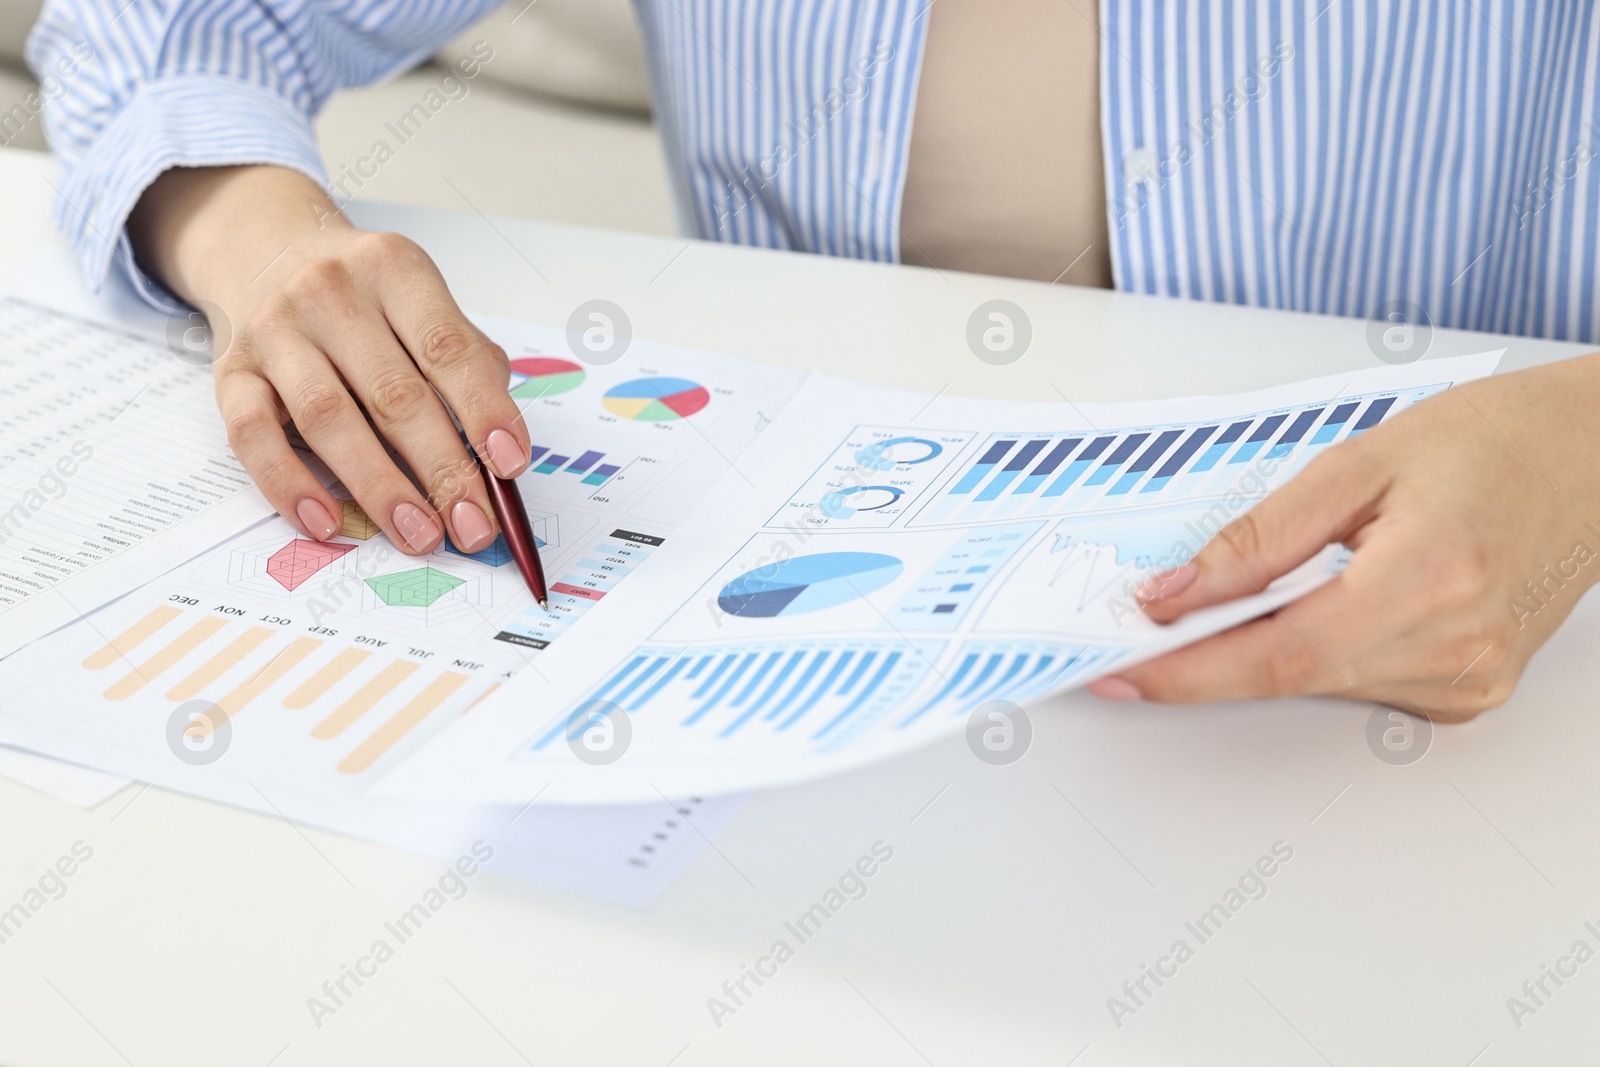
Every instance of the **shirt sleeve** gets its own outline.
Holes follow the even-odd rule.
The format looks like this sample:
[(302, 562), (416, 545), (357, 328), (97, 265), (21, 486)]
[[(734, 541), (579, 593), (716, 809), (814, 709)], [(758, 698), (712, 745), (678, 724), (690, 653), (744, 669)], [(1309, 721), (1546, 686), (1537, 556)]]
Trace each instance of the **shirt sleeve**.
[(55, 222), (72, 244), (92, 290), (100, 290), (115, 259), (144, 297), (164, 308), (175, 306), (171, 295), (136, 268), (124, 225), (144, 189), (171, 167), (271, 164), (298, 170), (327, 187), (311, 120), (333, 92), (382, 80), (420, 63), (496, 5), (492, 0), (49, 0), (27, 42), (26, 59), (41, 83), (46, 133), (64, 168), (53, 209)]

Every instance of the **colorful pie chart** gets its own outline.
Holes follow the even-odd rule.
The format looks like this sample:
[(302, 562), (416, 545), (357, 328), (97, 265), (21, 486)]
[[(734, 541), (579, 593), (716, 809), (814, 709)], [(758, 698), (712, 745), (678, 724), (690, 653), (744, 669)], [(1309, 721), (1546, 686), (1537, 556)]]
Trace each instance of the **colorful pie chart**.
[(900, 559), (886, 554), (858, 552), (829, 552), (796, 557), (749, 571), (727, 583), (718, 595), (718, 607), (727, 614), (751, 618), (768, 618), (801, 614), (836, 606), (865, 596), (889, 584), (901, 574), (904, 565)]
[(563, 359), (548, 357), (529, 357), (510, 360), (511, 373), (510, 395), (517, 398), (532, 399), (565, 393), (580, 386), (586, 378), (586, 371), (579, 364)]
[(633, 420), (651, 422), (667, 422), (691, 416), (705, 408), (711, 399), (707, 389), (693, 381), (674, 377), (650, 377), (624, 382), (608, 390), (602, 400), (603, 405), (615, 415)]

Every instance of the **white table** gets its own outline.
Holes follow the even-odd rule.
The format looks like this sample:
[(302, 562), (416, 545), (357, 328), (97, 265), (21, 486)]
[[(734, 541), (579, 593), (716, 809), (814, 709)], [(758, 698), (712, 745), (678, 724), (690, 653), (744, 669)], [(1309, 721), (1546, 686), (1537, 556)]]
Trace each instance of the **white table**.
[[(80, 838), (95, 850), (57, 899), (0, 949), (0, 1061), (9, 1064), (632, 1064), (1144, 1064), (1483, 1064), (1576, 1062), (1600, 1043), (1600, 960), (1588, 963), (1517, 1029), (1505, 1001), (1581, 937), (1600, 950), (1600, 853), (1600, 722), (1595, 714), (1597, 607), (1591, 600), (1540, 655), (1512, 703), (1471, 725), (1441, 729), (1428, 756), (1410, 767), (1383, 764), (1364, 741), (1370, 706), (1307, 700), (1175, 709), (1111, 706), (1073, 695), (1036, 712), (1033, 749), (1009, 768), (980, 764), (958, 738), (881, 767), (756, 798), (654, 909), (640, 914), (482, 876), (317, 1029), (305, 1004), (435, 880), (441, 864), (152, 789), (129, 791), (88, 813), (0, 781), (0, 910), (7, 907)], [(995, 396), (1112, 399), (1233, 390), (1373, 364), (1362, 322), (1266, 312), (504, 220), (365, 204), (357, 219), (406, 232), (431, 250), (467, 307), (560, 324), (580, 301), (603, 296), (625, 307), (639, 336), (921, 388)], [(718, 1029), (705, 1005), (880, 838), (895, 850), (862, 899), (849, 904)], [(48, 160), (0, 151), (0, 261), (47, 245)], [(1022, 304), (1034, 323), (1032, 351), (1008, 368), (978, 362), (963, 340), (970, 310), (993, 296)], [(1185, 929), (1280, 839), (1295, 851), (1254, 900), (1203, 946)], [(1137, 1012), (1114, 1027), (1106, 1001), (1181, 936), (1197, 951)], [(1578, 347), (1511, 339), (1507, 367), (1577, 353)], [(1439, 331), (1435, 354), (1484, 350), (1502, 339)]]

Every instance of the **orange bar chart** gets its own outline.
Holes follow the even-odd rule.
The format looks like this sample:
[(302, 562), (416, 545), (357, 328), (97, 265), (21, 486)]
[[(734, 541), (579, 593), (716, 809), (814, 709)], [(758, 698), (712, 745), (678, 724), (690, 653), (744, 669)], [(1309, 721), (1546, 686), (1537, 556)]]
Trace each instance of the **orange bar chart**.
[(206, 616), (191, 626), (172, 641), (139, 664), (104, 692), (105, 698), (112, 700), (127, 699), (142, 689), (147, 683), (170, 669), (225, 625), (225, 620), (212, 616)]
[(298, 637), (270, 661), (218, 701), (217, 705), (224, 719), (234, 717), (309, 655), (323, 644), (320, 640), (306, 637)]
[(312, 729), (311, 735), (320, 740), (332, 739), (344, 731), (412, 674), (419, 666), (416, 662), (408, 660), (394, 660)]
[[(207, 730), (213, 730), (255, 705), (275, 705), (287, 712), (313, 711), (321, 716), (309, 729), (309, 739), (324, 743), (348, 734), (365, 717), (382, 714), (388, 716), (344, 754), (328, 752), (340, 774), (357, 775), (369, 769), (471, 681), (472, 675), (426, 668), (414, 658), (380, 658), (367, 648), (345, 647), (259, 623), (161, 604), (85, 656), (84, 666), (96, 671), (124, 665), (103, 693), (109, 701), (127, 702), (136, 697), (161, 700), (147, 691), (165, 684), (165, 701), (210, 700), (218, 713), (208, 717)], [(296, 716), (284, 721), (301, 739), (308, 735)], [(131, 652), (159, 637), (137, 662), (130, 660)], [(497, 687), (491, 686), (460, 711), (463, 715)]]
[(157, 608), (130, 626), (125, 631), (91, 654), (83, 662), (83, 666), (92, 670), (108, 668), (183, 612), (180, 608), (164, 605)]
[(166, 695), (173, 700), (186, 700), (198, 696), (204, 688), (213, 683), (227, 671), (236, 665), (277, 632), (266, 627), (255, 626), (249, 629), (171, 688)]
[(437, 678), (368, 737), (337, 765), (338, 771), (344, 774), (358, 774), (367, 769), (443, 703), (451, 695), (469, 680), (467, 676), (452, 672), (446, 672)]
[(284, 701), (284, 707), (295, 710), (304, 709), (326, 694), (328, 690), (341, 681), (370, 656), (370, 652), (364, 649), (348, 648), (341, 651), (329, 662), (322, 667), (309, 679), (293, 691)]

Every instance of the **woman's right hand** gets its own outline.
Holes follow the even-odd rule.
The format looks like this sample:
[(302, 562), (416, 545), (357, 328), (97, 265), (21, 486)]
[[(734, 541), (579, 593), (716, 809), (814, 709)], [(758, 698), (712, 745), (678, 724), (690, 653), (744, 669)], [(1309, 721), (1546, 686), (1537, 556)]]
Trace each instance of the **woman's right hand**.
[[(462, 552), (480, 551), (493, 541), (498, 531), (485, 486), (449, 415), (453, 412), (488, 468), (505, 479), (519, 474), (528, 464), (529, 439), (520, 411), (508, 395), (509, 369), (505, 353), (462, 315), (436, 266), (421, 248), (398, 234), (358, 231), (335, 209), (321, 188), (300, 173), (272, 166), (171, 169), (147, 189), (128, 224), (140, 263), (184, 299), (206, 309), (212, 326), (217, 401), (234, 451), (275, 509), (307, 535), (322, 542), (340, 531), (343, 509), (291, 447), (284, 427), (289, 420), (365, 511), (403, 552), (422, 555), (438, 547), (445, 532)], [(386, 440), (414, 475), (414, 482), (385, 447)]]

